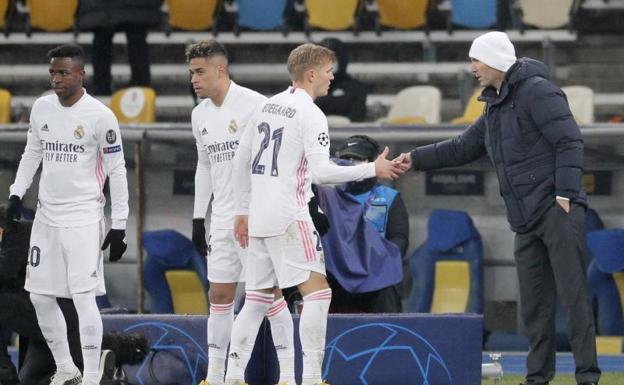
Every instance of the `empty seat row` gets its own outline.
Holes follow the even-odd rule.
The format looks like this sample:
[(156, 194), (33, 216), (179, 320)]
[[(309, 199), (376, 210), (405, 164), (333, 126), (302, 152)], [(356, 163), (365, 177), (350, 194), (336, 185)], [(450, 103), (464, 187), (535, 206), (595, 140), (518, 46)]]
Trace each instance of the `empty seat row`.
[[(165, 20), (164, 28), (167, 33), (173, 30), (194, 31), (211, 30), (216, 35), (225, 18), (233, 18), (233, 29), (236, 34), (243, 28), (259, 31), (280, 30), (287, 32), (290, 26), (289, 18), (303, 17), (303, 30), (308, 33), (313, 29), (330, 31), (351, 30), (357, 33), (365, 19), (373, 19), (372, 24), (378, 33), (387, 28), (400, 30), (429, 29), (432, 14), (437, 11), (446, 13), (447, 27), (452, 32), (453, 28), (483, 29), (494, 28), (499, 24), (498, 16), (502, 11), (497, 8), (499, 3), (495, 0), (445, 0), (440, 2), (432, 0), (342, 0), (338, 2), (333, 0), (164, 0)], [(73, 30), (77, 33), (75, 18), (79, 5), (79, 0), (25, 0), (25, 6), (18, 0), (0, 0), (0, 25), (8, 34), (8, 26), (16, 9), (26, 14), (26, 24), (25, 29), (28, 34), (34, 29), (53, 32)], [(523, 29), (525, 25), (548, 29), (564, 27), (569, 24), (576, 7), (573, 0), (552, 0), (545, 3), (539, 0), (513, 0), (510, 9), (517, 26)]]

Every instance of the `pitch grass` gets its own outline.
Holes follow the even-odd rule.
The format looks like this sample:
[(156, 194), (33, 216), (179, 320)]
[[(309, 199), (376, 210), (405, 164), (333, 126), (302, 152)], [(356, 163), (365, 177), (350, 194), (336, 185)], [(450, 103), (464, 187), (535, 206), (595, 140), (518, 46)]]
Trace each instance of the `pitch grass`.
[[(624, 367), (622, 372), (610, 372), (601, 374), (600, 385), (624, 385)], [(573, 374), (558, 374), (552, 382), (550, 382), (550, 385), (574, 385), (576, 382)], [(516, 385), (521, 384), (524, 379), (524, 377), (520, 375), (505, 375), (499, 385)], [(491, 380), (482, 380), (482, 385), (493, 385), (495, 381)]]

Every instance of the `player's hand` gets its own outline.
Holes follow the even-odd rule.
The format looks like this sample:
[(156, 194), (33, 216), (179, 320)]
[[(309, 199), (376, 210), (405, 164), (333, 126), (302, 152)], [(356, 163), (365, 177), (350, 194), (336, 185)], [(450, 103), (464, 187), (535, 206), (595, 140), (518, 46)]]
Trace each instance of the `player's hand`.
[(246, 248), (249, 243), (248, 228), (248, 215), (236, 215), (234, 221), (234, 235), (239, 244), (242, 248)]
[(396, 157), (393, 161), (400, 168), (405, 172), (410, 170), (411, 169), (413, 165), (410, 152), (406, 152), (408, 153), (403, 153)]
[(380, 179), (392, 180), (396, 179), (405, 172), (397, 163), (388, 159), (387, 158), (389, 151), (388, 147), (386, 146), (383, 151), (376, 159), (374, 163), (376, 176)]
[(110, 229), (104, 240), (102, 245), (101, 250), (105, 250), (110, 244), (109, 261), (114, 262), (120, 260), (127, 248), (127, 245), (125, 237), (125, 230), (119, 229)]
[(316, 197), (312, 197), (308, 204), (309, 212), (315, 228), (319, 234), (321, 236), (325, 235), (328, 231), (330, 227), (330, 223), (326, 215), (320, 211), (317, 202)]
[(13, 221), (17, 221), (17, 220), (21, 219), (22, 203), (21, 198), (15, 195), (11, 195), (9, 198), (6, 211), (7, 219), (7, 226), (11, 226)]
[(193, 226), (192, 227), (192, 241), (196, 249), (201, 256), (206, 256), (208, 248), (206, 241), (205, 220), (202, 218), (194, 218), (192, 222)]

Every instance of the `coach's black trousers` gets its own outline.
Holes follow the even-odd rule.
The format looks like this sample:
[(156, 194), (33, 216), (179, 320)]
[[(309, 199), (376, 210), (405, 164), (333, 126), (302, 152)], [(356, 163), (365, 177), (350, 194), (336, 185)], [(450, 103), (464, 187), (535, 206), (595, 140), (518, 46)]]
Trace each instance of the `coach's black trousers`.
[(555, 202), (552, 207), (545, 213), (539, 223), (529, 232), (516, 234), (515, 239), (514, 251), (520, 288), (520, 302), (522, 318), (530, 345), (527, 360), (526, 384), (545, 384), (553, 379), (555, 372), (556, 335), (555, 330), (555, 310), (558, 295), (565, 312), (567, 324), (567, 332), (576, 365), (575, 377), (578, 383), (587, 382), (598, 382), (601, 373), (597, 363), (593, 316), (586, 279), (587, 256), (584, 229), (585, 207), (573, 203), (569, 214)]

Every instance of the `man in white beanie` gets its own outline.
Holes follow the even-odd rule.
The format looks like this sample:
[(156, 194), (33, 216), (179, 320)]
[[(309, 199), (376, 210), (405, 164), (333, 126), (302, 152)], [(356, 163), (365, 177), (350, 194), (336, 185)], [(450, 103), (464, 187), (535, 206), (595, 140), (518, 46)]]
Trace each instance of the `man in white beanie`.
[(484, 89), (479, 99), (486, 103), (483, 115), (458, 136), (441, 142), (417, 148), (396, 158), (404, 169), (426, 170), (463, 165), (488, 154), (495, 168), (511, 229), (515, 232), (514, 252), (520, 289), (521, 313), (530, 344), (525, 385), (546, 385), (553, 379), (555, 374), (555, 311), (558, 294), (566, 314), (568, 335), (576, 366), (575, 377), (579, 385), (597, 385), (601, 372), (596, 361), (595, 330), (585, 275), (587, 258), (585, 248), (584, 220), (587, 203), (582, 181), (584, 144), (581, 133), (571, 113), (564, 93), (549, 80), (548, 69), (543, 63), (529, 58), (516, 59), (514, 46), (504, 32), (489, 32), (475, 38), (469, 52), (472, 72)]

